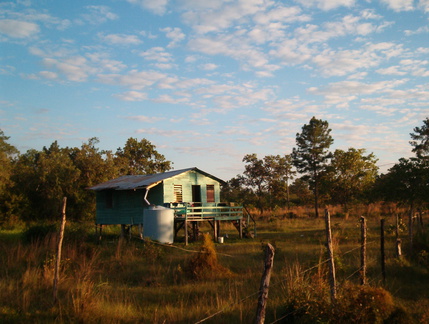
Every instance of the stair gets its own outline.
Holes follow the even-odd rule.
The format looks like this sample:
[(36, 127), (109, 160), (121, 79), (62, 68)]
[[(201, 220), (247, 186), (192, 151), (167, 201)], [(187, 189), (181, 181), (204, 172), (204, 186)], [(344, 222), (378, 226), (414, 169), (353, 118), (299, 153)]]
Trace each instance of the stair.
[(254, 238), (255, 234), (256, 233), (252, 232), (247, 222), (244, 218), (240, 220), (236, 220), (232, 221), (233, 224), (236, 229), (240, 232), (240, 221), (242, 225), (242, 231), (244, 239), (245, 238)]

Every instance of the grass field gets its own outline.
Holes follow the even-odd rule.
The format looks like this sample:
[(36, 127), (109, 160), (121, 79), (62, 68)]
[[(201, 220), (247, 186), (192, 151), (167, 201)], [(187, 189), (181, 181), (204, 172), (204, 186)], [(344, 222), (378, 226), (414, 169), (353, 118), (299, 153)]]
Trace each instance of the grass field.
[[(119, 239), (119, 227), (109, 226), (101, 242), (97, 241), (92, 224), (67, 224), (64, 243), (57, 303), (53, 303), (52, 287), (53, 283), (57, 235), (48, 233), (44, 238), (26, 240), (22, 230), (4, 230), (0, 232), (0, 323), (40, 323), (196, 323), (205, 319), (204, 323), (252, 323), (256, 313), (259, 286), (264, 265), (263, 247), (269, 242), (276, 248), (265, 323), (285, 323), (344, 322), (358, 323), (381, 322), (390, 315), (390, 323), (424, 323), (429, 320), (429, 289), (428, 256), (423, 251), (411, 260), (395, 258), (395, 236), (392, 230), (394, 218), (386, 217), (386, 283), (382, 282), (380, 259), (380, 217), (368, 217), (368, 283), (376, 289), (363, 293), (359, 285), (360, 251), (360, 226), (358, 217), (332, 218), (336, 272), (338, 287), (338, 305), (331, 305), (327, 275), (324, 220), (305, 217), (283, 218), (280, 214), (265, 215), (258, 220), (257, 235), (254, 239), (239, 239), (236, 229), (231, 225), (222, 224), (221, 234), (228, 235), (223, 244), (215, 244), (218, 262), (225, 271), (216, 269), (208, 278), (195, 277), (189, 266), (199, 251), (202, 243), (198, 241), (185, 246), (180, 240), (171, 247), (135, 238), (129, 240)], [(407, 233), (402, 231), (403, 247), (407, 252)], [(201, 232), (212, 232), (209, 227), (202, 227)], [(362, 299), (380, 300), (379, 304)]]

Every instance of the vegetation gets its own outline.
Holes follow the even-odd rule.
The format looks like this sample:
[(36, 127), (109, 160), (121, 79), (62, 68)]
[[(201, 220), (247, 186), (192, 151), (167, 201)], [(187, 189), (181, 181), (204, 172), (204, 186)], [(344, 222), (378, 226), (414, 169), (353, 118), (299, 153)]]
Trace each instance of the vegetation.
[[(27, 322), (46, 323), (195, 323), (207, 318), (206, 323), (252, 323), (255, 315), (260, 281), (263, 270), (263, 249), (268, 241), (275, 247), (276, 251), (269, 294), (266, 323), (313, 323), (317, 322), (342, 323), (422, 323), (429, 317), (429, 300), (427, 294), (429, 264), (427, 254), (415, 259), (397, 259), (394, 254), (395, 232), (386, 232), (387, 279), (383, 287), (379, 262), (379, 217), (384, 213), (381, 205), (373, 207), (368, 219), (368, 286), (359, 286), (359, 230), (357, 219), (333, 218), (333, 231), (338, 283), (338, 304), (332, 305), (329, 296), (324, 239), (324, 223), (322, 219), (309, 218), (299, 208), (293, 209), (298, 218), (291, 219), (287, 217), (288, 210), (279, 210), (275, 216), (266, 212), (258, 218), (258, 236), (251, 240), (239, 240), (237, 230), (231, 225), (224, 225), (222, 232), (229, 235), (223, 244), (213, 243), (208, 234), (186, 247), (180, 241), (173, 246), (162, 245), (151, 241), (142, 241), (134, 237), (129, 241), (119, 238), (120, 227), (107, 227), (101, 242), (97, 240), (91, 224), (67, 223), (61, 266), (58, 296), (58, 303), (54, 303), (52, 293), (57, 231), (39, 227), (23, 232), (17, 229), (0, 231), (0, 261), (2, 265), (0, 272), (0, 322), (5, 323)], [(427, 246), (428, 236), (420, 239), (421, 246)], [(386, 217), (388, 224), (394, 225), (394, 217)], [(336, 209), (332, 207), (332, 214), (336, 214)], [(203, 231), (212, 231), (208, 226)]]
[(20, 220), (27, 222), (31, 221), (52, 220), (56, 218), (61, 207), (63, 197), (68, 197), (68, 213), (70, 218), (76, 221), (90, 220), (94, 217), (95, 209), (95, 195), (86, 189), (96, 184), (127, 174), (148, 174), (168, 171), (171, 167), (171, 162), (165, 160), (164, 156), (156, 151), (155, 146), (145, 139), (139, 140), (132, 138), (128, 139), (123, 149), (119, 147), (115, 155), (110, 151), (103, 151), (96, 147), (99, 142), (98, 138), (91, 138), (79, 148), (60, 147), (57, 141), (39, 151), (32, 149), (21, 155), (16, 148), (7, 143), (8, 139), (1, 131), (0, 136), (0, 157), (2, 169), (0, 171), (0, 225), (7, 226)]
[(327, 162), (331, 156), (330, 152), (328, 150), (334, 141), (330, 134), (331, 130), (327, 121), (320, 120), (313, 117), (308, 124), (304, 125), (301, 133), (296, 134), (296, 141), (297, 147), (293, 149), (292, 156), (294, 165), (299, 173), (304, 174), (303, 179), (308, 182), (314, 194), (314, 199), (315, 217), (319, 216), (319, 190), (322, 175), (327, 166)]
[[(255, 314), (260, 278), (263, 268), (263, 248), (268, 241), (276, 248), (274, 267), (269, 296), (266, 323), (311, 323), (424, 323), (429, 321), (429, 232), (426, 218), (429, 200), (428, 118), (411, 134), (414, 157), (400, 160), (385, 174), (377, 175), (376, 156), (362, 149), (328, 151), (332, 141), (328, 123), (313, 117), (296, 138), (297, 146), (290, 155), (257, 157), (255, 153), (243, 157), (244, 173), (232, 179), (223, 187), (224, 199), (245, 204), (257, 219), (258, 229), (257, 237), (252, 240), (240, 240), (233, 224), (221, 228), (227, 236), (225, 244), (212, 243), (209, 234), (187, 247), (179, 240), (173, 247), (136, 239), (127, 240), (119, 238), (120, 228), (110, 225), (100, 242), (93, 231), (94, 196), (85, 188), (124, 174), (143, 174), (167, 171), (172, 167), (148, 140), (130, 139), (114, 153), (98, 149), (98, 138), (91, 138), (79, 148), (60, 147), (57, 141), (39, 151), (32, 149), (22, 154), (8, 142), (9, 138), (0, 130), (0, 276), (0, 322), (87, 323), (194, 323), (202, 321), (209, 323), (251, 323)], [(331, 303), (327, 281), (324, 221), (310, 216), (318, 216), (320, 205), (329, 209), (332, 215), (334, 250), (338, 284), (338, 301)], [(60, 207), (63, 196), (67, 196), (67, 223), (61, 263), (58, 302), (53, 301), (52, 291)], [(358, 218), (363, 215), (368, 219), (367, 272), (368, 286), (358, 286), (360, 265), (359, 245), (360, 237)], [(379, 234), (381, 217), (386, 220), (387, 273), (386, 284), (382, 281), (379, 262)], [(396, 257), (396, 238), (401, 239), (407, 253), (400, 258)], [(200, 232), (212, 232), (211, 228), (201, 227)], [(400, 221), (396, 231), (396, 215)], [(297, 178), (293, 165), (301, 177)]]

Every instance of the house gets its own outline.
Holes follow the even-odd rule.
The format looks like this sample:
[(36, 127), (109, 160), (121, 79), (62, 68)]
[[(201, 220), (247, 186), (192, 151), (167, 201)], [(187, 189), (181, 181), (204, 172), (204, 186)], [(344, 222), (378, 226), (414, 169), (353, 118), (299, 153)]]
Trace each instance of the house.
[(174, 231), (175, 237), (180, 229), (184, 228), (186, 244), (188, 237), (188, 225), (192, 225), (194, 233), (196, 230), (198, 221), (209, 221), (215, 230), (215, 238), (219, 233), (219, 221), (224, 220), (234, 221), (241, 224), (243, 216), (242, 208), (239, 212), (240, 207), (234, 207), (234, 211), (229, 206), (221, 206), (220, 193), (220, 187), (224, 181), (195, 167), (149, 175), (127, 175), (90, 187), (96, 194), (96, 224), (101, 231), (103, 225), (120, 224), (124, 227), (138, 225), (142, 227), (144, 210), (153, 205), (168, 207), (174, 209)]

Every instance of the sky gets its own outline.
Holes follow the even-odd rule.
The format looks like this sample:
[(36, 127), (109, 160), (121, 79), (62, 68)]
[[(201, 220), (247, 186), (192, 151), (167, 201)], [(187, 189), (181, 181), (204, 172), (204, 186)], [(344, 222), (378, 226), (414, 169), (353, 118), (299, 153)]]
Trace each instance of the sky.
[(412, 156), (409, 134), (429, 116), (429, 0), (297, 0), (287, 1), (265, 0), (102, 0), (72, 1), (68, 0), (0, 1), (0, 128), (20, 152), (48, 147), (56, 140), (61, 147), (79, 147), (93, 137), (98, 137), (100, 149), (113, 151), (124, 146), (128, 138), (147, 139), (178, 169), (196, 167), (227, 181), (244, 171), (243, 156), (255, 153), (259, 156), (291, 154), (297, 134), (314, 117), (328, 121), (334, 142), (330, 149), (363, 148), (377, 157), (381, 172), (386, 172), (399, 158)]

